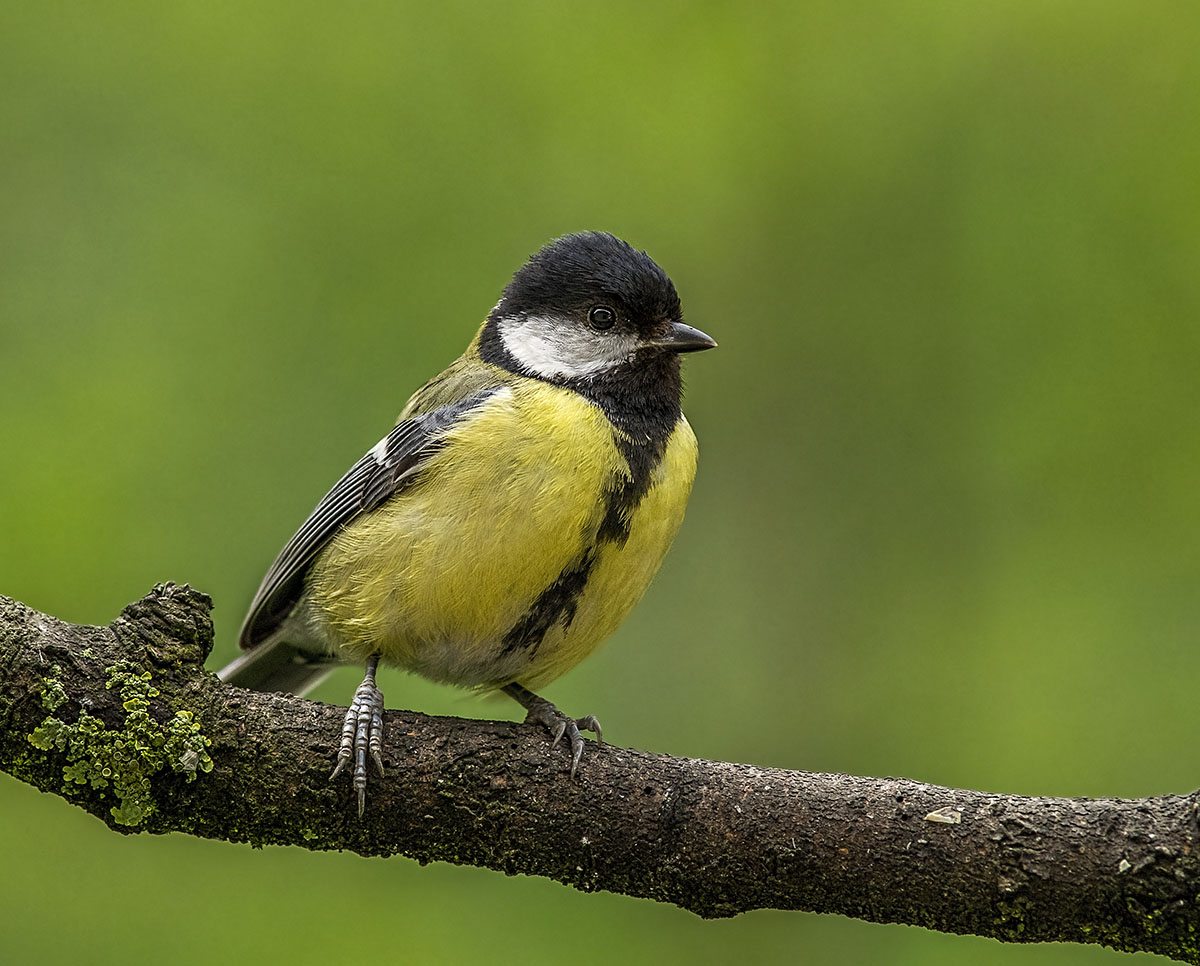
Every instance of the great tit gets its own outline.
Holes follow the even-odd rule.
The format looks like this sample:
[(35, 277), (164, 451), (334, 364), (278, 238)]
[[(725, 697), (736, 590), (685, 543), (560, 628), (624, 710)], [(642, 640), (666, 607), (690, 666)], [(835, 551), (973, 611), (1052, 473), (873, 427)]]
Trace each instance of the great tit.
[(606, 232), (587, 232), (561, 237), (542, 248), (516, 273), (464, 354), (411, 397), (391, 432), (370, 449), (324, 496), (269, 569), (250, 606), (238, 640), (245, 653), (220, 672), (222, 680), (243, 686), (303, 694), (329, 673), (333, 662), (365, 662), (367, 672), (346, 714), (334, 777), (351, 763), (360, 817), (365, 803), (368, 755), (382, 776), (382, 695), (374, 679), (381, 660), (442, 683), (508, 693), (557, 741), (565, 735), (571, 743), (571, 776), (575, 775), (584, 746), (581, 730), (602, 734), (594, 715), (573, 720), (534, 692), (581, 661), (614, 630), (643, 594), (663, 559), (683, 518), (697, 463), (697, 441), (681, 410), (680, 354), (712, 348), (715, 340), (682, 321), (680, 302), (670, 278), (648, 255)]

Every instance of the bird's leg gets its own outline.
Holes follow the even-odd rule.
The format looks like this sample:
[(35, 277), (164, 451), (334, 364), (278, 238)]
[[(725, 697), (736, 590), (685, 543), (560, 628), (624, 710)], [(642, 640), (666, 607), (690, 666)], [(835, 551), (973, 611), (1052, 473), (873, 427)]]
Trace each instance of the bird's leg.
[(571, 777), (574, 778), (584, 749), (584, 740), (580, 730), (595, 732), (597, 742), (602, 743), (602, 731), (599, 721), (592, 715), (576, 719), (570, 718), (559, 711), (554, 704), (542, 698), (518, 684), (512, 683), (501, 688), (527, 710), (526, 722), (542, 724), (552, 736), (552, 748), (566, 735), (571, 745)]
[(382, 693), (375, 683), (375, 675), (381, 656), (377, 653), (368, 657), (365, 675), (346, 713), (337, 763), (329, 779), (341, 774), (353, 756), (355, 763), (352, 783), (358, 798), (358, 814), (361, 819), (364, 811), (367, 776), (366, 758), (369, 753), (381, 777), (384, 773), (382, 746), (384, 699)]

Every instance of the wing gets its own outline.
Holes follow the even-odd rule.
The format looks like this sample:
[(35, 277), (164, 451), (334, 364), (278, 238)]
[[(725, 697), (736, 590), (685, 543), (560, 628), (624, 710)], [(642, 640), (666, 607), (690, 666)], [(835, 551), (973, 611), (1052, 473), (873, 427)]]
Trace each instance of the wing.
[(363, 457), (326, 494), (272, 564), (254, 598), (239, 635), (239, 645), (245, 649), (255, 647), (277, 630), (299, 601), (310, 565), (323, 547), (354, 518), (374, 508), (398, 492), (417, 475), (428, 458), (442, 446), (446, 431), (500, 388), (493, 386), (477, 391), (463, 399), (405, 419)]

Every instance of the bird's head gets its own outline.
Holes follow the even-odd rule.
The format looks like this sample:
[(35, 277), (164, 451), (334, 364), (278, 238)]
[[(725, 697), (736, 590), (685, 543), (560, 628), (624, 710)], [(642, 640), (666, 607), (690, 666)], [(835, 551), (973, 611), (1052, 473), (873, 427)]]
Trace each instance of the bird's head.
[(586, 232), (559, 237), (538, 252), (517, 272), (489, 316), (481, 337), (481, 348), (507, 368), (553, 381), (587, 380), (689, 352), (715, 347), (714, 339), (683, 322), (679, 298), (669, 277), (649, 256), (607, 232)]

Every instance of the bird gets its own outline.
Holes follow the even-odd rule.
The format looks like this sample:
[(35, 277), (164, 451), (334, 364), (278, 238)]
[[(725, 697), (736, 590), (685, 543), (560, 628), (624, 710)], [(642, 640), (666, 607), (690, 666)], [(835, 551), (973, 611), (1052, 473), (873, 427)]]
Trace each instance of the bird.
[(383, 696), (375, 677), (381, 661), (440, 683), (512, 696), (557, 745), (565, 737), (570, 745), (572, 780), (582, 760), (585, 730), (604, 740), (596, 716), (570, 717), (536, 692), (581, 661), (612, 633), (647, 590), (682, 522), (697, 466), (697, 440), (681, 409), (681, 355), (716, 347), (714, 339), (683, 321), (680, 299), (670, 278), (649, 255), (608, 232), (588, 231), (558, 237), (533, 254), (513, 276), (462, 356), (410, 396), (393, 428), (337, 481), (279, 553), (253, 598), (238, 638), (242, 654), (217, 674), (224, 682), (264, 691), (308, 692), (341, 662), (366, 665), (345, 717), (331, 780), (351, 766), (360, 820), (365, 809), (368, 757), (383, 778)]

